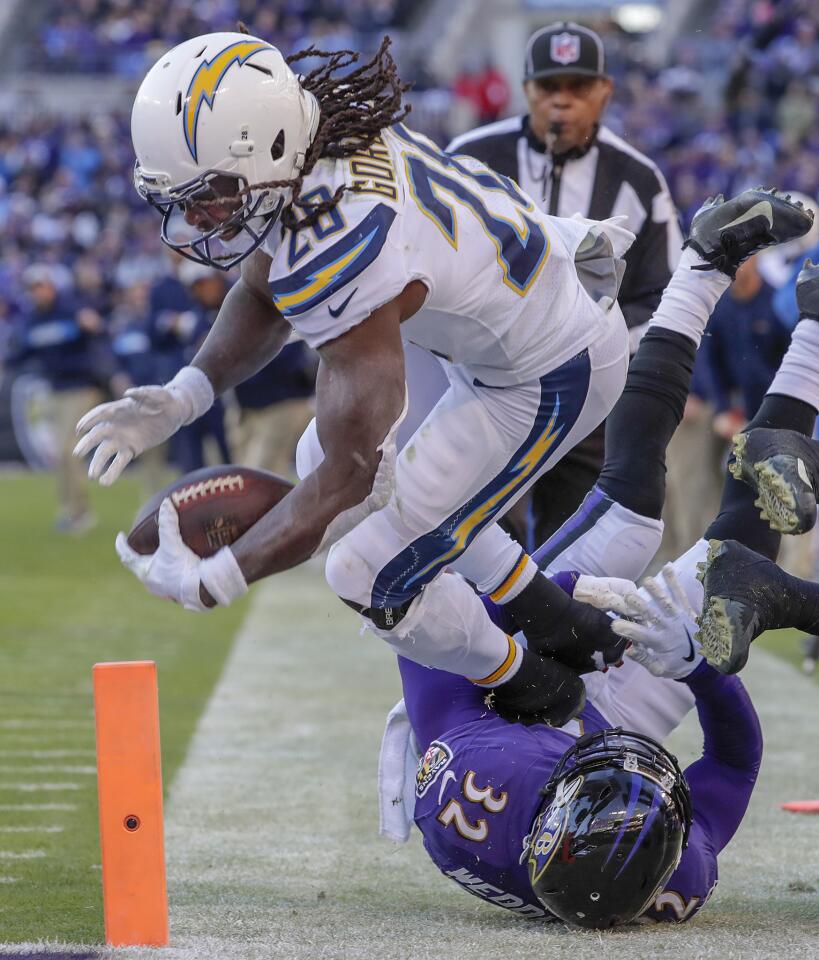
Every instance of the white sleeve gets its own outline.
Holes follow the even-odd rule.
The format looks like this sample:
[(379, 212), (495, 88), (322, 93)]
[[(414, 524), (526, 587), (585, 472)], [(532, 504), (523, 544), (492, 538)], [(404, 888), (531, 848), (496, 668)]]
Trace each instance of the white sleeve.
[(276, 306), (312, 349), (348, 331), (368, 317), (374, 310), (393, 299), (402, 291), (409, 281), (400, 234), (400, 213), (394, 207), (382, 202), (363, 203), (359, 200), (342, 207), (346, 220), (355, 215), (355, 222), (340, 234), (336, 233), (317, 245), (289, 271), (279, 257), (272, 263), (269, 287)]

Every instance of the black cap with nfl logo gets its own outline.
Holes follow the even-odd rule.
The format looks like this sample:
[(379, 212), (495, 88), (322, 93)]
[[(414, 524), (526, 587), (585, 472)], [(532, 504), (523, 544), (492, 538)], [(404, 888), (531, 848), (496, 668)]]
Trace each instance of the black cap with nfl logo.
[(569, 74), (602, 77), (606, 76), (604, 47), (599, 35), (590, 29), (567, 20), (547, 25), (535, 33), (529, 40), (526, 50), (524, 81), (533, 80), (563, 74)]

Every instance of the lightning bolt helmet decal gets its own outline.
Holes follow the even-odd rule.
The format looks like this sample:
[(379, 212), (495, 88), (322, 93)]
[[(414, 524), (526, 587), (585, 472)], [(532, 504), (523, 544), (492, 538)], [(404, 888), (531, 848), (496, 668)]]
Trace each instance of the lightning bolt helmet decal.
[(185, 96), (182, 120), (185, 139), (193, 160), (198, 162), (197, 149), (197, 133), (199, 114), (204, 103), (213, 109), (215, 95), (224, 77), (232, 65), (238, 63), (240, 67), (251, 57), (260, 51), (272, 49), (268, 44), (255, 40), (234, 42), (214, 56), (210, 61), (204, 60), (194, 73)]

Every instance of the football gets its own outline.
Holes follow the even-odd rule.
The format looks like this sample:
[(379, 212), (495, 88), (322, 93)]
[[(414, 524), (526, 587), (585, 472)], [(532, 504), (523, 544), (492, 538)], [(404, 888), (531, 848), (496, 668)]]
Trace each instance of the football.
[(139, 554), (152, 554), (158, 547), (158, 516), (160, 505), (166, 497), (170, 498), (178, 513), (182, 540), (198, 555), (204, 558), (215, 554), (221, 547), (233, 543), (292, 489), (292, 483), (270, 472), (228, 464), (203, 468), (186, 474), (156, 494), (140, 509), (128, 537), (128, 544)]

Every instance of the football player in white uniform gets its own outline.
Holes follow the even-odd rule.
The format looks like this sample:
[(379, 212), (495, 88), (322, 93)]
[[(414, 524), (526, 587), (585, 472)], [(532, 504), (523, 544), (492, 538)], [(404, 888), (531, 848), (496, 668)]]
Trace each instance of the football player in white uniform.
[[(448, 155), (400, 123), (402, 86), (385, 42), (373, 60), (350, 71), (356, 55), (331, 54), (308, 76), (298, 77), (275, 47), (249, 35), (220, 33), (188, 40), (160, 58), (139, 87), (132, 118), (137, 190), (163, 214), (162, 237), (170, 246), (199, 263), (243, 268), (199, 354), (166, 385), (136, 388), (122, 400), (98, 407), (79, 422), (78, 456), (94, 452), (88, 473), (103, 483), (113, 483), (130, 460), (202, 414), (219, 394), (268, 364), (294, 329), (321, 355), (317, 386), (317, 433), (325, 458), (296, 488), (233, 545), (202, 561), (181, 543), (170, 503), (163, 505), (160, 548), (151, 558), (137, 557), (120, 537), (119, 555), (152, 591), (196, 610), (230, 602), (256, 580), (292, 567), (327, 546), (327, 581), (398, 654), (493, 688), (497, 711), (514, 719), (566, 721), (583, 707), (584, 689), (575, 669), (524, 647), (485, 617), (481, 602), (463, 578), (437, 576), (451, 566), (500, 603), (550, 653), (572, 649), (579, 668), (618, 662), (626, 642), (612, 633), (606, 614), (566, 597), (494, 523), (536, 479), (608, 415), (625, 382), (629, 339), (616, 299), (623, 255), (633, 236), (616, 224), (554, 218), (541, 213), (517, 185), (467, 158)], [(693, 245), (675, 278), (678, 300), (691, 295), (708, 313), (724, 288), (724, 264), (810, 226), (792, 205), (751, 191), (717, 211), (713, 246)], [(402, 339), (446, 359), (449, 388), (398, 457), (394, 437), (406, 408)], [(659, 538), (659, 530), (636, 526), (633, 536)]]

